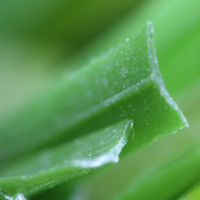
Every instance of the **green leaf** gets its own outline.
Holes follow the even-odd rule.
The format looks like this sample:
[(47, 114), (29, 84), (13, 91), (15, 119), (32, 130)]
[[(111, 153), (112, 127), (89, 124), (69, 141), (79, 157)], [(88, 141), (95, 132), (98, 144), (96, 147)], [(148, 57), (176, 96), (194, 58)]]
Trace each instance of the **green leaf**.
[(4, 167), (0, 167), (0, 176), (5, 178), (0, 178), (0, 187), (6, 195), (12, 196), (21, 193), (27, 197), (63, 182), (84, 174), (86, 174), (96, 168), (111, 162), (118, 162), (118, 157), (123, 147), (126, 143), (131, 129), (131, 120), (125, 120), (118, 123), (75, 140), (52, 148), (47, 148), (24, 158), (12, 161)]
[(149, 19), (153, 22), (156, 33), (155, 43), (157, 55), (159, 59), (159, 64), (167, 89), (173, 97), (180, 89), (184, 89), (189, 83), (196, 79), (197, 81), (199, 78), (199, 69), (200, 57), (195, 54), (200, 51), (200, 17), (199, 13), (200, 1), (192, 0), (190, 2), (178, 0), (165, 0), (161, 1), (155, 0), (151, 0), (144, 3), (141, 3), (136, 6), (116, 23), (112, 25), (95, 39), (89, 43), (79, 52), (66, 62), (65, 66), (71, 65), (78, 66), (90, 57), (97, 55), (108, 48), (117, 44), (125, 38), (130, 36), (134, 32), (140, 30), (144, 23)]
[[(9, 113), (32, 98), (48, 85), (59, 75), (66, 69), (66, 64), (63, 68), (59, 65), (75, 51), (102, 31), (133, 7), (138, 0), (98, 0), (94, 1), (88, 0), (77, 0), (73, 1), (69, 0), (64, 1), (60, 0), (52, 0), (48, 1), (42, 0), (30, 1), (20, 0), (16, 2), (15, 0), (9, 0), (0, 2), (0, 79), (0, 118), (4, 118)], [(79, 58), (74, 59), (79, 61)]]
[[(89, 195), (84, 191), (82, 191), (82, 196), (89, 200), (95, 198), (96, 200), (103, 199), (108, 200), (112, 199), (116, 200), (127, 199), (142, 199), (146, 200), (153, 199), (165, 200), (172, 199), (176, 200), (186, 193), (198, 183), (200, 179), (200, 175), (199, 171), (200, 165), (200, 161), (199, 157), (200, 153), (200, 146), (199, 148), (200, 138), (199, 132), (200, 126), (199, 122), (200, 114), (200, 108), (199, 104), (200, 98), (199, 92), (200, 81), (190, 87), (179, 96), (179, 102), (187, 116), (190, 124), (190, 128), (184, 129), (173, 135), (168, 136), (156, 142), (134, 154), (120, 160), (120, 162), (113, 166), (110, 166), (97, 172), (88, 178), (83, 179), (81, 183), (87, 190), (85, 191), (90, 191)], [(54, 192), (57, 191), (56, 187)]]
[(75, 138), (82, 135), (125, 119), (133, 120), (135, 135), (131, 149), (136, 149), (163, 136), (174, 132), (188, 123), (178, 108), (176, 104), (171, 98), (165, 88), (158, 68), (157, 61), (153, 44), (153, 27), (149, 21), (148, 25), (132, 38), (98, 58), (94, 59), (84, 67), (70, 74), (66, 77), (62, 77), (60, 81), (56, 83), (47, 91), (42, 94), (34, 101), (8, 119), (1, 122), (0, 127), (1, 136), (0, 141), (0, 151), (1, 149), (0, 161), (4, 161), (13, 157), (42, 148), (45, 146), (54, 145), (67, 140)]
[[(116, 159), (121, 150), (114, 148), (115, 154), (112, 154), (112, 151), (99, 157), (100, 161), (92, 160), (89, 163), (82, 160), (78, 162), (81, 166), (74, 167), (79, 159), (89, 155), (94, 147), (101, 151), (97, 144), (104, 138), (106, 133), (100, 138), (96, 137), (97, 141), (90, 139), (86, 136), (84, 145), (89, 146), (81, 155), (82, 150), (81, 146), (77, 150), (71, 146), (65, 147), (65, 142), (71, 140), (75, 142), (80, 136), (97, 130), (125, 120), (129, 120), (129, 128), (134, 126), (134, 139), (130, 141), (126, 147), (122, 157), (168, 134), (173, 133), (182, 127), (187, 125), (187, 121), (179, 109), (166, 90), (160, 73), (158, 68), (153, 41), (153, 27), (150, 21), (146, 27), (137, 34), (131, 38), (127, 38), (126, 42), (94, 59), (84, 67), (72, 73), (62, 77), (57, 83), (52, 84), (51, 88), (43, 93), (29, 104), (8, 118), (1, 122), (0, 129), (0, 160), (3, 164), (2, 170), (2, 176), (7, 176), (1, 179), (0, 185), (6, 195), (16, 195), (22, 193), (29, 196), (62, 182), (74, 177), (81, 175), (85, 172), (82, 168), (92, 167), (96, 167), (111, 161), (116, 161)], [(62, 165), (68, 155), (68, 162), (72, 167)], [(114, 138), (114, 147), (119, 140)], [(16, 158), (14, 164), (9, 160)], [(109, 145), (105, 148), (113, 149)], [(51, 160), (45, 161), (46, 157)], [(51, 150), (44, 150), (48, 148)]]
[[(200, 83), (198, 82), (186, 91), (180, 97), (182, 102), (185, 106), (185, 113), (187, 113), (188, 119), (190, 123), (190, 128), (182, 131), (174, 137), (172, 137), (167, 140), (162, 141), (162, 144), (159, 144), (160, 148), (159, 149), (160, 154), (164, 156), (164, 151), (170, 151), (168, 158), (169, 160), (161, 168), (161, 166), (154, 172), (150, 174), (141, 180), (137, 182), (133, 180), (129, 185), (123, 192), (123, 193), (114, 199), (118, 200), (123, 199), (161, 199), (165, 200), (170, 199), (177, 199), (190, 190), (194, 185), (198, 183), (200, 179), (200, 175), (199, 171), (200, 167), (200, 161), (199, 157), (200, 153), (200, 149), (199, 145), (200, 141), (199, 131), (200, 127), (199, 123), (200, 113), (200, 108), (199, 103), (200, 97), (198, 93), (199, 89)], [(165, 157), (159, 161), (157, 161), (157, 166), (167, 158)], [(192, 100), (193, 104), (189, 103), (194, 96), (196, 100)], [(160, 147), (163, 146), (165, 141), (165, 148)], [(156, 164), (151, 163), (152, 167)], [(145, 193), (143, 192), (145, 189)], [(151, 167), (150, 165), (147, 166)]]

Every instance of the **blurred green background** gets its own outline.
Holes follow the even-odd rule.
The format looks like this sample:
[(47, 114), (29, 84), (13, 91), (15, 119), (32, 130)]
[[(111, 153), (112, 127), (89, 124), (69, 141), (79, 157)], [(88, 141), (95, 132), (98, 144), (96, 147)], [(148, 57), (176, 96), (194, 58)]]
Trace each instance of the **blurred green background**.
[[(82, 66), (91, 59), (135, 34), (146, 25), (149, 20), (153, 22), (155, 33), (155, 46), (161, 72), (167, 88), (169, 92), (189, 121), (190, 127), (182, 130), (176, 134), (165, 138), (140, 151), (139, 155), (135, 155), (123, 163), (91, 174), (87, 177), (76, 180), (54, 189), (49, 194), (53, 198), (51, 193), (63, 195), (62, 191), (74, 185), (87, 185), (92, 190), (90, 199), (111, 199), (129, 183), (133, 184), (140, 173), (142, 178), (147, 174), (153, 174), (159, 169), (165, 166), (196, 147), (200, 144), (200, 54), (200, 0), (194, 0), (189, 1), (183, 0), (122, 0), (73, 0), (51, 0), (47, 1), (43, 0), (28, 1), (22, 0), (9, 0), (0, 2), (0, 120), (9, 115), (59, 78)], [(170, 183), (172, 188), (177, 188), (179, 194), (173, 199), (195, 200), (200, 199), (200, 188), (197, 184), (200, 180), (200, 169), (196, 171), (194, 178), (184, 188), (178, 189), (179, 182), (193, 170), (192, 166), (185, 168), (181, 164), (179, 167), (181, 174), (173, 175)], [(107, 176), (108, 171), (115, 171), (114, 175)], [(44, 199), (48, 194), (44, 193), (39, 198)], [(127, 171), (128, 175), (124, 174), (120, 176), (121, 171)], [(126, 170), (127, 162), (132, 166)], [(171, 190), (165, 185), (166, 190)]]

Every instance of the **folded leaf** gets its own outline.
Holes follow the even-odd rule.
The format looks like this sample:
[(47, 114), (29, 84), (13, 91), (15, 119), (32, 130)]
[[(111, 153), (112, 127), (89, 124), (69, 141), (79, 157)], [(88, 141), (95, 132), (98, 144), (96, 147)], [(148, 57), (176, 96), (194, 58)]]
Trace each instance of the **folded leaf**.
[(111, 162), (118, 162), (118, 157), (127, 140), (132, 127), (132, 124), (130, 120), (125, 120), (118, 123), (80, 138), (68, 143), (52, 148), (42, 150), (25, 158), (10, 162), (7, 166), (0, 168), (0, 176), (6, 178), (0, 178), (0, 187), (6, 196), (15, 195), (21, 193), (25, 196), (29, 196), (53, 186), (81, 175), (86, 174), (96, 168)]
[[(162, 141), (158, 150), (160, 155), (164, 155), (164, 151), (168, 151), (170, 152), (167, 159), (164, 156), (163, 159), (158, 160), (156, 164), (152, 162), (148, 167), (159, 166), (156, 171), (152, 173), (147, 175), (147, 172), (145, 178), (143, 177), (139, 180), (133, 180), (124, 190), (124, 191), (112, 200), (133, 199), (160, 199), (165, 200), (172, 199), (177, 200), (186, 193), (198, 183), (200, 179), (200, 145), (199, 147), (200, 139), (199, 131), (200, 129), (199, 121), (200, 115), (200, 107), (199, 102), (200, 98), (199, 91), (200, 82), (199, 82), (188, 89), (179, 97), (182, 102), (182, 106), (186, 113), (188, 117), (190, 124), (190, 129), (185, 129), (176, 135), (176, 137), (172, 137), (167, 140)], [(165, 142), (166, 147), (160, 147)], [(168, 161), (163, 165), (164, 161)]]
[[(179, 131), (175, 134), (164, 138), (152, 144), (135, 154), (122, 159), (117, 165), (109, 166), (105, 169), (100, 170), (88, 178), (84, 178), (81, 183), (87, 191), (82, 190), (81, 196), (89, 200), (92, 199), (98, 200), (102, 199), (106, 200), (137, 199), (147, 200), (152, 199), (166, 200), (170, 199), (177, 200), (186, 193), (198, 183), (200, 179), (200, 149), (199, 145), (200, 141), (200, 136), (199, 132), (200, 128), (199, 120), (200, 116), (200, 105), (199, 107), (200, 97), (199, 91), (200, 85), (200, 81), (191, 86), (179, 96), (179, 102), (187, 116), (191, 127)], [(58, 191), (64, 195), (63, 187)], [(193, 199), (190, 195), (185, 198)], [(57, 189), (55, 187), (54, 192), (56, 193)]]
[[(88, 172), (94, 168), (110, 162), (117, 162), (119, 154), (126, 141), (125, 136), (126, 129), (130, 131), (134, 123), (134, 140), (131, 140), (127, 146), (125, 154), (136, 150), (147, 144), (176, 131), (182, 127), (187, 126), (187, 122), (179, 109), (166, 90), (159, 71), (153, 43), (153, 28), (151, 22), (148, 22), (147, 27), (143, 29), (137, 34), (122, 44), (93, 60), (84, 67), (70, 74), (66, 77), (62, 77), (59, 81), (33, 101), (18, 112), (1, 122), (0, 129), (0, 159), (3, 164), (1, 168), (1, 174), (0, 185), (5, 198), (15, 195), (18, 198), (28, 197), (65, 181)], [(86, 136), (82, 145), (76, 142), (80, 136), (102, 128), (108, 127), (118, 122), (118, 128), (123, 133), (122, 137), (118, 139), (115, 134), (109, 135), (110, 130), (106, 129), (102, 132), (98, 132), (99, 136)], [(65, 147), (65, 141), (73, 140), (69, 143)], [(10, 162), (11, 158), (15, 158), (15, 161)], [(125, 122), (127, 126), (120, 124)]]
[(133, 37), (129, 39), (124, 43), (109, 51), (98, 58), (94, 59), (84, 67), (70, 74), (66, 77), (62, 77), (60, 81), (42, 94), (31, 103), (12, 116), (8, 119), (1, 122), (0, 127), (0, 161), (6, 161), (13, 157), (17, 156), (43, 148), (47, 146), (55, 145), (82, 135), (120, 121), (126, 119), (133, 120), (135, 136), (133, 142), (129, 146), (132, 151), (163, 136), (174, 132), (188, 123), (178, 108), (176, 104), (171, 98), (165, 88), (158, 67), (153, 42), (153, 29), (152, 25), (149, 21), (146, 27)]

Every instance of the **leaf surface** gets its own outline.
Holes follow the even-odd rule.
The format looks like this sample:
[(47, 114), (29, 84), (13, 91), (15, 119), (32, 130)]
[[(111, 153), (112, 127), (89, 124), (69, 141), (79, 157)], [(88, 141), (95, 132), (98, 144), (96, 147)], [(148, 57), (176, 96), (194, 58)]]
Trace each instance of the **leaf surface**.
[(6, 195), (14, 195), (18, 193), (21, 193), (26, 196), (32, 195), (53, 186), (81, 175), (86, 174), (96, 168), (111, 162), (118, 162), (118, 158), (119, 154), (126, 143), (131, 129), (131, 120), (125, 120), (118, 123), (75, 140), (59, 146), (57, 147), (41, 150), (36, 153), (22, 159), (17, 159), (16, 161), (12, 161), (6, 166), (0, 168), (0, 176), (5, 178), (0, 178), (0, 187)]
[[(0, 162), (2, 162), (1, 175), (0, 186), (6, 195), (18, 195), (22, 194), (28, 197), (48, 188), (90, 171), (91, 169), (113, 161), (117, 161), (118, 156), (125, 142), (120, 143), (118, 139), (112, 137), (115, 146), (120, 145), (120, 149), (112, 146), (112, 142), (106, 144), (105, 148), (110, 148), (110, 151), (105, 152), (101, 150), (101, 146), (97, 145), (107, 133), (105, 128), (117, 123), (121, 123), (128, 120), (129, 124), (129, 129), (134, 126), (134, 134), (131, 134), (128, 145), (124, 148), (122, 157), (129, 154), (158, 139), (166, 135), (173, 133), (184, 126), (188, 125), (186, 119), (170, 96), (165, 87), (158, 66), (158, 62), (155, 53), (153, 38), (154, 30), (151, 22), (148, 22), (146, 27), (131, 38), (127, 38), (125, 43), (123, 43), (94, 59), (85, 66), (72, 73), (62, 77), (58, 82), (54, 84), (37, 98), (21, 109), (10, 117), (1, 122), (0, 127)], [(96, 139), (91, 139), (87, 136), (82, 145), (88, 146), (84, 151), (75, 144), (78, 139), (100, 129), (105, 129), (105, 133), (100, 132)], [(95, 156), (99, 153), (104, 153), (98, 157), (91, 157), (89, 162), (87, 159), (94, 147), (97, 148)], [(122, 128), (124, 130), (124, 126), (119, 125), (118, 129)], [(67, 141), (71, 141), (69, 145), (65, 146)], [(82, 170), (88, 167), (90, 170)], [(12, 158), (16, 160), (11, 162)]]
[(52, 146), (101, 128), (125, 119), (133, 120), (135, 135), (133, 143), (129, 149), (135, 150), (163, 136), (174, 132), (183, 126), (187, 126), (187, 122), (176, 104), (172, 99), (165, 88), (161, 75), (158, 68), (153, 41), (153, 25), (149, 22), (145, 28), (124, 43), (109, 51), (98, 58), (94, 59), (84, 67), (70, 74), (66, 77), (62, 77), (59, 82), (54, 85), (18, 112), (6, 120), (0, 122), (0, 149), (2, 153), (0, 155), (0, 161), (4, 161), (13, 157), (21, 155), (27, 152), (31, 152), (48, 146)]
[[(85, 196), (88, 200), (93, 199), (103, 199), (108, 200), (112, 199), (116, 200), (129, 199), (154, 199), (165, 200), (172, 199), (176, 200), (184, 195), (199, 182), (200, 178), (199, 167), (200, 169), (200, 150), (199, 146), (200, 140), (200, 136), (199, 132), (200, 126), (199, 122), (200, 114), (200, 108), (199, 104), (200, 96), (198, 92), (199, 91), (200, 81), (191, 86), (179, 96), (179, 102), (183, 109), (184, 113), (188, 116), (188, 120), (190, 124), (189, 128), (178, 131), (176, 134), (168, 136), (152, 144), (138, 152), (120, 160), (120, 162), (114, 166), (110, 166), (97, 172), (88, 178), (83, 179), (81, 183), (90, 192), (89, 195), (81, 190), (83, 198)], [(192, 199), (192, 193), (184, 198)], [(65, 191), (60, 190), (63, 195)], [(112, 188), (108, 186), (112, 184)], [(97, 189), (101, 187), (101, 191)], [(56, 187), (54, 192), (56, 193)]]

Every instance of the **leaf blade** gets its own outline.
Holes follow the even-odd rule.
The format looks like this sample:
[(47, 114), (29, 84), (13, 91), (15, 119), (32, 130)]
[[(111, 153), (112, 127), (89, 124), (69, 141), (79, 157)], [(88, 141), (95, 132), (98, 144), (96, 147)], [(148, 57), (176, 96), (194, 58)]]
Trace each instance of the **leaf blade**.
[(10, 163), (3, 168), (1, 167), (0, 175), (5, 178), (0, 178), (0, 186), (6, 195), (15, 195), (19, 193), (29, 196), (55, 185), (92, 171), (93, 169), (112, 162), (118, 162), (118, 157), (122, 149), (126, 143), (131, 130), (131, 120), (125, 120), (111, 126), (95, 132), (86, 136), (60, 146), (48, 149), (45, 149), (22, 159), (18, 159), (15, 161)]
[[(181, 112), (171, 98), (165, 88), (157, 65), (153, 41), (153, 28), (150, 22), (148, 25), (132, 38), (99, 58), (93, 60), (86, 66), (63, 78), (48, 91), (10, 119), (0, 125), (1, 136), (0, 144), (2, 153), (0, 156), (0, 160), (5, 160), (21, 154), (27, 151), (34, 151), (43, 147), (57, 144), (65, 140), (73, 139), (79, 136), (109, 125), (125, 119), (129, 119), (134, 121), (137, 134), (135, 138), (136, 144), (134, 148), (136, 149), (152, 141), (156, 138), (172, 133), (183, 126), (187, 126), (187, 122)], [(160, 134), (162, 129), (162, 136)]]

